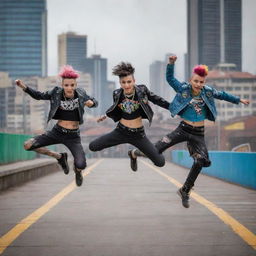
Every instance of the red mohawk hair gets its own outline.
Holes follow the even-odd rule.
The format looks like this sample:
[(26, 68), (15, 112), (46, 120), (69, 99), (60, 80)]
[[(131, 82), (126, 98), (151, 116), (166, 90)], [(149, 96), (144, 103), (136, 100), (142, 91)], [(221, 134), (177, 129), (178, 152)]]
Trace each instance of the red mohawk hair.
[(198, 75), (202, 77), (206, 77), (208, 74), (208, 66), (204, 65), (198, 65), (194, 67), (193, 72), (193, 73)]
[(79, 75), (77, 71), (73, 69), (73, 67), (69, 65), (66, 65), (62, 67), (60, 72), (59, 75), (62, 79), (67, 78), (72, 79), (76, 79), (80, 76)]

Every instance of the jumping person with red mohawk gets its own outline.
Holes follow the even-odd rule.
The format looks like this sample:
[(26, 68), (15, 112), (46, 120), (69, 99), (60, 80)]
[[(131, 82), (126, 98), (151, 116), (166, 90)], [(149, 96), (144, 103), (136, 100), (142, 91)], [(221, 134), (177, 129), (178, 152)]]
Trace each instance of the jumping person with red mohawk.
[(86, 166), (86, 162), (85, 153), (82, 146), (79, 129), (79, 125), (83, 123), (84, 106), (86, 106), (90, 108), (98, 105), (97, 101), (86, 94), (85, 90), (81, 88), (77, 88), (77, 79), (80, 75), (70, 66), (64, 66), (59, 74), (62, 81), (61, 87), (57, 86), (52, 89), (52, 90), (44, 92), (37, 91), (27, 86), (20, 80), (16, 80), (16, 85), (21, 88), (33, 98), (37, 100), (50, 100), (50, 109), (47, 122), (48, 122), (52, 119), (58, 120), (52, 130), (28, 140), (24, 144), (24, 148), (27, 150), (33, 150), (41, 154), (47, 155), (57, 159), (65, 174), (69, 174), (69, 168), (67, 160), (68, 156), (67, 153), (57, 153), (44, 147), (55, 144), (64, 144), (71, 152), (74, 158), (74, 168), (77, 186), (81, 186), (83, 180), (82, 171)]
[[(170, 147), (178, 143), (186, 141), (189, 152), (194, 161), (184, 185), (178, 190), (178, 195), (182, 198), (182, 203), (185, 208), (189, 208), (189, 194), (203, 166), (204, 167), (209, 167), (211, 163), (209, 159), (208, 152), (205, 142), (204, 135), (204, 120), (209, 119), (207, 120), (215, 121), (217, 114), (214, 99), (224, 100), (236, 104), (241, 103), (248, 105), (249, 101), (227, 93), (223, 91), (219, 91), (205, 84), (206, 77), (208, 73), (208, 68), (204, 65), (200, 65), (195, 67), (189, 83), (182, 83), (174, 78), (174, 64), (177, 58), (177, 57), (173, 55), (169, 57), (169, 63), (167, 67), (166, 77), (169, 84), (177, 93), (169, 108), (172, 116), (179, 115), (182, 119), (182, 120), (178, 127), (172, 132), (168, 134), (155, 144), (156, 147), (159, 153), (161, 153)], [(134, 149), (132, 156), (145, 156), (138, 149)], [(136, 164), (136, 157), (134, 157), (132, 163)]]

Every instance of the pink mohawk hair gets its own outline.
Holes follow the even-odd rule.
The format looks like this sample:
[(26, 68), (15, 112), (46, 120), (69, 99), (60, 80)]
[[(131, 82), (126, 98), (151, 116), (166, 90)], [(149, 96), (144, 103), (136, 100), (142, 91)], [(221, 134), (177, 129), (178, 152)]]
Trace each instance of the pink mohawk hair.
[(198, 75), (202, 77), (204, 77), (208, 75), (208, 66), (204, 65), (198, 65), (194, 67), (193, 72), (193, 73)]
[(67, 78), (72, 79), (76, 79), (80, 76), (79, 75), (77, 71), (73, 69), (73, 67), (69, 65), (66, 65), (62, 67), (60, 72), (59, 75), (62, 79)]

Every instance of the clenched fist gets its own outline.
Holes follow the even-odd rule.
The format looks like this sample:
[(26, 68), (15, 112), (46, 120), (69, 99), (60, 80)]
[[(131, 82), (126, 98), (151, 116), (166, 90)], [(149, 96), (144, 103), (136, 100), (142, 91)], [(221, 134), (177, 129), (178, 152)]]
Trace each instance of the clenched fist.
[(177, 58), (177, 56), (173, 54), (174, 55), (169, 56), (169, 64), (174, 64), (176, 62)]

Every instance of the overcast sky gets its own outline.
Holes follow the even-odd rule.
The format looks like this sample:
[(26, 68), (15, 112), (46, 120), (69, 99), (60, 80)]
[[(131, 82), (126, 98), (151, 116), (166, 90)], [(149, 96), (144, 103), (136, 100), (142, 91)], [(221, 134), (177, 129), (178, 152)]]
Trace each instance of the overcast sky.
[[(111, 73), (111, 68), (121, 61), (129, 61), (135, 66), (137, 83), (148, 83), (149, 79), (149, 65), (156, 60), (164, 60), (165, 54), (171, 52), (178, 54), (181, 65), (184, 54), (187, 50), (186, 39), (187, 35), (186, 26), (186, 0), (74, 0), (70, 1), (56, 0), (48, 0), (47, 6), (48, 12), (48, 51), (49, 75), (54, 75), (58, 72), (57, 67), (57, 36), (64, 32), (71, 31), (88, 36), (88, 54), (89, 58), (93, 54), (99, 54), (108, 59), (108, 80), (115, 80)], [(242, 19), (243, 37), (243, 70), (256, 74), (256, 20), (255, 16), (256, 4), (256, 0), (243, 0), (243, 15)]]

